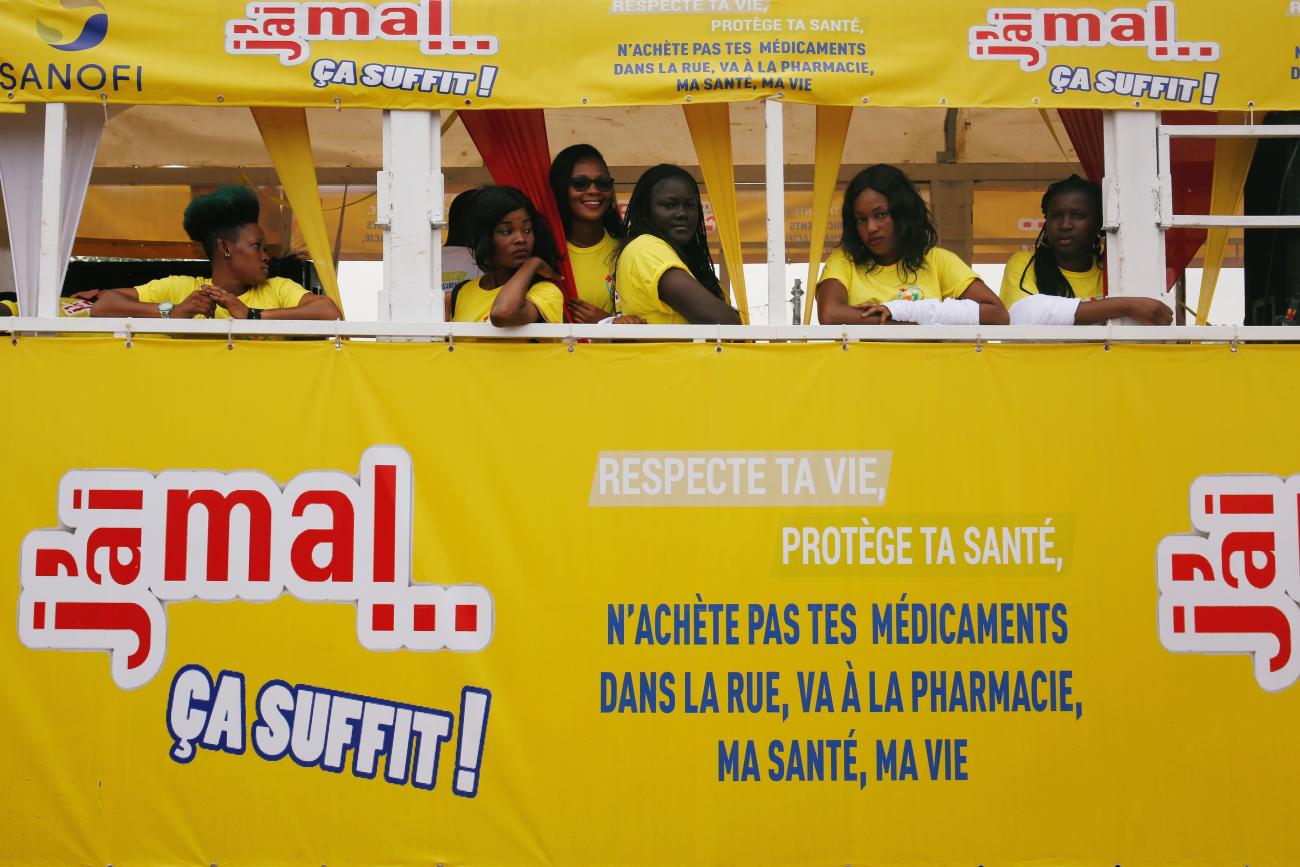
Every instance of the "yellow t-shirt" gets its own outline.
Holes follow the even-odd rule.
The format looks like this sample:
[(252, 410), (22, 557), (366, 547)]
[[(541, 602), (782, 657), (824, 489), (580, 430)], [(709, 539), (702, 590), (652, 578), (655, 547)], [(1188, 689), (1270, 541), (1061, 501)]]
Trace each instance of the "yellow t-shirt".
[(606, 233), (601, 242), (589, 247), (576, 247), (570, 242), (567, 247), (579, 298), (603, 310), (610, 315), (615, 314), (615, 285), (613, 269), (613, 260), (619, 241)]
[(681, 268), (689, 273), (689, 270), (669, 243), (653, 235), (643, 234), (630, 241), (619, 256), (615, 283), (623, 314), (640, 316), (647, 324), (688, 324), (688, 320), (661, 299), (658, 290), (660, 278), (671, 268)]
[[(1015, 303), (1031, 294), (1037, 294), (1036, 276), (1031, 264), (1033, 251), (1018, 251), (1011, 256), (1005, 269), (1000, 291), (1000, 297), (1005, 307), (1009, 309)], [(1071, 287), (1076, 297), (1085, 301), (1098, 300), (1104, 297), (1102, 271), (1099, 265), (1095, 264), (1088, 272), (1077, 272), (1060, 269)], [(1023, 274), (1023, 292), (1021, 286), (1021, 278)]]
[(829, 279), (836, 279), (846, 287), (849, 304), (882, 303), (889, 301), (958, 298), (979, 277), (960, 257), (944, 249), (935, 247), (926, 254), (923, 268), (909, 276), (901, 262), (891, 266), (877, 267), (869, 271), (856, 265), (846, 251), (840, 247), (828, 258), (818, 283)]
[[(239, 300), (249, 307), (261, 309), (283, 309), (296, 307), (308, 292), (301, 286), (292, 280), (276, 277), (251, 288), (239, 296)], [(161, 303), (167, 301), (178, 305), (202, 285), (212, 283), (208, 278), (178, 275), (157, 279), (135, 288), (140, 301), (147, 303)], [(225, 308), (217, 307), (214, 314), (215, 319), (231, 318)], [(200, 315), (196, 319), (207, 318)]]
[[(475, 278), (461, 286), (456, 294), (452, 320), (458, 322), (480, 322), (489, 320), (492, 306), (500, 289), (485, 290), (481, 286), (481, 278)], [(558, 286), (550, 281), (540, 281), (531, 285), (525, 297), (535, 305), (546, 323), (558, 323), (563, 321), (563, 295)]]

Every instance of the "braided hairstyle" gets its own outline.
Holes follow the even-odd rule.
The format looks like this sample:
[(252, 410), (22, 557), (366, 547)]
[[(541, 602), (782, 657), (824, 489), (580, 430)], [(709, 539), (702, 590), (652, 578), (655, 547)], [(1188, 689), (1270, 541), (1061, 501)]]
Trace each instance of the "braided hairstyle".
[(260, 208), (257, 193), (249, 187), (241, 185), (225, 185), (210, 193), (196, 197), (186, 207), (183, 217), (183, 228), (187, 235), (202, 246), (205, 254), (210, 260), (215, 258), (217, 240), (233, 243), (244, 226), (258, 223)]
[[(677, 165), (659, 164), (646, 171), (637, 182), (631, 195), (623, 222), (623, 240), (615, 260), (615, 265), (630, 241), (643, 234), (650, 234), (670, 244), (679, 255), (693, 277), (708, 291), (721, 300), (726, 300), (714, 269), (705, 229), (703, 208), (699, 196), (699, 187), (693, 176)], [(695, 192), (698, 212), (697, 228), (694, 237), (681, 249), (653, 224), (650, 215), (653, 189), (661, 182), (671, 178), (683, 178)]]
[[(572, 232), (574, 218), (569, 200), (569, 182), (576, 164), (581, 160), (590, 158), (601, 162), (608, 174), (608, 164), (599, 151), (592, 145), (579, 143), (565, 148), (556, 155), (549, 172), (549, 181), (566, 235)], [(623, 237), (623, 227), (619, 213), (616, 193), (611, 191), (610, 205), (601, 218), (601, 222), (606, 232), (612, 237), (617, 239)]]
[(870, 188), (886, 198), (893, 222), (898, 260), (907, 279), (913, 279), (924, 268), (926, 254), (938, 243), (938, 237), (925, 202), (912, 182), (902, 171), (892, 165), (878, 164), (862, 170), (850, 181), (842, 202), (842, 233), (841, 246), (857, 266), (865, 266), (869, 272), (882, 265), (858, 235), (854, 205), (859, 195)]
[[(1022, 291), (1029, 293), (1024, 287), (1024, 277), (1032, 266), (1039, 294), (1065, 297), (1076, 297), (1073, 289), (1061, 270), (1047, 237), (1047, 224), (1046, 218), (1035, 242), (1034, 253), (1021, 276), (1019, 285)], [(1041, 200), (1041, 210), (1045, 219), (1048, 215), (1052, 199), (1061, 194), (1075, 192), (1081, 193), (1086, 197), (1097, 222), (1098, 230), (1092, 241), (1091, 250), (1095, 262), (1100, 266), (1104, 259), (1103, 233), (1101, 229), (1102, 213), (1102, 187), (1073, 173), (1069, 178), (1056, 182), (1048, 187)]]

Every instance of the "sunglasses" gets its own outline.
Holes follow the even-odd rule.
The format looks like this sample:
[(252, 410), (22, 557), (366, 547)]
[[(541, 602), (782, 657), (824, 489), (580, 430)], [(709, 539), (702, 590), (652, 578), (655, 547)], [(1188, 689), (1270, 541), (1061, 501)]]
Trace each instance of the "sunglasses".
[(578, 192), (585, 192), (594, 184), (597, 189), (602, 192), (608, 192), (612, 190), (614, 186), (614, 179), (606, 175), (601, 175), (593, 179), (583, 175), (580, 175), (570, 178), (569, 185), (572, 189)]

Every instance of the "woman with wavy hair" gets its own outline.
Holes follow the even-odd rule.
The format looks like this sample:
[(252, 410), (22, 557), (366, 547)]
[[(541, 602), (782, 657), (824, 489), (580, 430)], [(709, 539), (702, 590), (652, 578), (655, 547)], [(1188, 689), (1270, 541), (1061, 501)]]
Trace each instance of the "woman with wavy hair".
[(554, 237), (545, 221), (526, 194), (511, 186), (484, 187), (472, 198), (468, 244), (483, 275), (458, 285), (449, 296), (449, 321), (489, 322), (499, 327), (516, 326), (540, 322), (557, 323), (563, 321), (563, 296), (558, 286), (558, 259)]
[(864, 169), (848, 184), (842, 209), (843, 229), (841, 245), (826, 262), (816, 292), (819, 321), (824, 324), (880, 324), (892, 322), (926, 324), (1007, 324), (1008, 315), (1000, 300), (968, 265), (954, 254), (937, 246), (937, 234), (925, 203), (911, 181), (896, 167), (881, 164)]

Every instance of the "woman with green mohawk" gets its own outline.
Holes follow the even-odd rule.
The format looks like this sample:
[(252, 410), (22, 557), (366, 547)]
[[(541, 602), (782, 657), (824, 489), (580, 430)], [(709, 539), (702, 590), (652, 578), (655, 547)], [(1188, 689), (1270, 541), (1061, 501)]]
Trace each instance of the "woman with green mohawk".
[(270, 257), (265, 248), (265, 235), (259, 224), (258, 194), (246, 186), (228, 185), (192, 200), (184, 212), (183, 227), (191, 239), (200, 244), (211, 263), (212, 279), (188, 276), (164, 277), (134, 288), (112, 289), (101, 294), (90, 315), (100, 317), (175, 318), (297, 319), (336, 320), (343, 317), (332, 299), (310, 293), (291, 279), (268, 278)]

